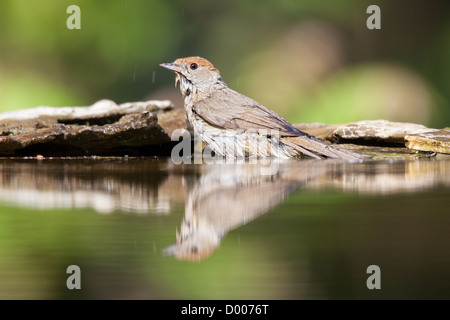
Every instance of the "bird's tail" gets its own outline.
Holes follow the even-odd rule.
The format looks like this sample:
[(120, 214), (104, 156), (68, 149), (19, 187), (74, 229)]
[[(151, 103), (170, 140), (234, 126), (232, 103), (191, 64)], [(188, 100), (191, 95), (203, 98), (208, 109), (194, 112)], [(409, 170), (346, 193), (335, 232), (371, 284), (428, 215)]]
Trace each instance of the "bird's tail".
[(367, 159), (371, 158), (368, 156), (341, 149), (337, 147), (327, 144), (321, 141), (317, 138), (313, 136), (307, 135), (302, 136), (292, 137), (286, 137), (281, 139), (283, 143), (289, 146), (295, 150), (299, 153), (316, 159), (331, 158), (349, 160), (358, 160)]

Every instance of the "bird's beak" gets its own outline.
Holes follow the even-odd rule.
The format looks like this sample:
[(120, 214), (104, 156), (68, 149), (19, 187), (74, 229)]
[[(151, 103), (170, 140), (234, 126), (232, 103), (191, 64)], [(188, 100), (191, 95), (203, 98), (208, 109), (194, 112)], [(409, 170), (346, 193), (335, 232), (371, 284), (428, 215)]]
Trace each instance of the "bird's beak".
[(160, 66), (169, 70), (179, 73), (181, 73), (182, 70), (181, 69), (180, 65), (179, 65), (172, 63), (161, 63)]
[(176, 88), (177, 84), (180, 80), (180, 74), (182, 74), (181, 66), (177, 64), (173, 63), (161, 63), (160, 66), (167, 69), (175, 72), (176, 74), (175, 82), (175, 86)]

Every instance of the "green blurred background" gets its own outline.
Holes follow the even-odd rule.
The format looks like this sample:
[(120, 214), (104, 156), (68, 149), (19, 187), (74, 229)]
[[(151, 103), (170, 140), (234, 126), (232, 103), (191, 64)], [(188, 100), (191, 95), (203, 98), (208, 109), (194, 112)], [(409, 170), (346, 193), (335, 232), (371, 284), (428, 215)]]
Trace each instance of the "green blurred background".
[[(0, 0), (0, 112), (39, 106), (84, 106), (108, 97), (118, 103), (148, 99), (172, 99), (180, 107), (180, 95), (173, 85), (175, 76), (157, 65), (183, 56), (200, 55), (212, 61), (230, 87), (247, 95), (279, 113), (292, 122), (314, 122), (337, 123), (370, 119), (416, 122), (435, 127), (450, 126), (450, 1), (378, 1), (344, 0), (335, 1), (267, 0), (226, 1), (60, 0)], [(65, 267), (72, 262), (83, 267), (83, 289), (79, 297), (234, 298), (364, 297), (373, 298), (375, 294), (359, 287), (367, 275), (355, 273), (376, 260), (406, 283), (384, 291), (385, 297), (424, 297), (432, 287), (431, 297), (448, 297), (448, 258), (439, 251), (447, 248), (446, 215), (422, 215), (432, 208), (440, 214), (448, 207), (446, 194), (437, 198), (433, 193), (385, 198), (361, 198), (297, 193), (275, 211), (249, 225), (245, 231), (230, 233), (218, 253), (202, 265), (183, 263), (160, 256), (161, 246), (172, 244), (183, 215), (182, 204), (166, 216), (99, 215), (91, 209), (43, 210), (0, 204), (0, 235), (4, 238), (0, 247), (0, 298), (77, 298), (65, 288)], [(73, 3), (81, 7), (81, 30), (66, 29), (67, 7)], [(371, 3), (381, 6), (381, 30), (368, 30), (366, 9)], [(398, 240), (404, 233), (405, 225), (425, 226), (419, 235), (415, 232)], [(317, 288), (316, 283), (325, 284), (322, 292), (297, 292), (299, 288)], [(237, 284), (249, 285), (239, 292)], [(356, 218), (358, 228), (349, 229)], [(7, 169), (1, 177), (8, 181)], [(355, 268), (353, 257), (360, 257)], [(311, 260), (311, 266), (302, 264)]]
[[(299, 0), (261, 1), (174, 1), (114, 0), (110, 1), (50, 0), (35, 2), (20, 0), (0, 0), (0, 112), (43, 105), (57, 106), (88, 105), (106, 97), (119, 103), (153, 98), (174, 100), (179, 106), (179, 94), (173, 87), (173, 75), (157, 65), (162, 62), (170, 62), (181, 56), (200, 55), (212, 61), (230, 87), (247, 95), (279, 113), (292, 122), (314, 122), (337, 123), (370, 119), (416, 122), (435, 127), (448, 126), (450, 118), (450, 3), (446, 1), (381, 1), (341, 0), (303, 1)], [(368, 30), (366, 7), (375, 3), (381, 7), (381, 30)], [(66, 8), (74, 3), (81, 8), (81, 30), (68, 30)]]

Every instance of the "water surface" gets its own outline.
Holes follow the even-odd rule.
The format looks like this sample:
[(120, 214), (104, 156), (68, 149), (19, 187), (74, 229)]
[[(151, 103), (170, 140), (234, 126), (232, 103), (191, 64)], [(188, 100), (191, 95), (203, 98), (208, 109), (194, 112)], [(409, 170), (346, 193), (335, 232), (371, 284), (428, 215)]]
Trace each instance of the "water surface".
[[(450, 161), (433, 159), (369, 161), (362, 163), (304, 160), (252, 164), (244, 163), (205, 165), (188, 164), (176, 165), (168, 159), (111, 159), (0, 160), (0, 298), (5, 299), (277, 299), (391, 299), (450, 298)], [(366, 285), (367, 267), (375, 264), (381, 269), (381, 290), (369, 290)], [(68, 290), (66, 267), (77, 264), (81, 270), (81, 290)]]

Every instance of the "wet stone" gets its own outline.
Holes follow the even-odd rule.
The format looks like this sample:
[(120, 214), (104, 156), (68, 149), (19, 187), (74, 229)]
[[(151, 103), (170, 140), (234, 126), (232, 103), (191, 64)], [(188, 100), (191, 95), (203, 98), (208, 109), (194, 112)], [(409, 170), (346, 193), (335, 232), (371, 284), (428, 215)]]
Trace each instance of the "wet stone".
[(332, 141), (333, 141), (333, 132), (341, 125), (329, 125), (321, 123), (299, 123), (297, 124), (293, 124), (295, 128), (296, 128), (307, 133), (315, 136), (321, 139)]
[(422, 133), (409, 135), (405, 137), (406, 143), (405, 142), (406, 147), (412, 149), (422, 151), (443, 153), (450, 154), (450, 129), (445, 129), (441, 130), (435, 131), (430, 131)]
[(384, 120), (375, 120), (373, 121), (363, 121), (352, 123), (337, 125), (328, 125), (320, 123), (305, 123), (293, 124), (296, 128), (322, 139), (334, 143), (339, 143), (339, 147), (344, 149), (369, 155), (376, 159), (416, 159), (426, 157), (435, 157), (435, 153), (450, 154), (450, 129), (444, 129), (442, 130), (429, 128), (423, 125), (411, 123), (392, 122)]
[(152, 100), (141, 102), (130, 102), (117, 105), (113, 100), (103, 99), (90, 106), (76, 107), (51, 107), (45, 106), (8, 112), (0, 114), (0, 124), (9, 123), (12, 121), (21, 121), (26, 120), (45, 121), (53, 119), (65, 120), (70, 120), (97, 119), (134, 113), (149, 112), (156, 112), (162, 110), (167, 110), (172, 109), (173, 105), (169, 100)]
[[(0, 156), (40, 156), (44, 157), (55, 156), (67, 157), (74, 156), (149, 156), (169, 156), (173, 146), (179, 141), (171, 141), (172, 133), (177, 129), (185, 129), (192, 130), (183, 108), (173, 108), (173, 104), (167, 100), (155, 100), (117, 104), (110, 100), (102, 100), (89, 107), (40, 107), (0, 114)], [(320, 123), (307, 123), (293, 124), (296, 128), (334, 144), (339, 144), (340, 148), (367, 154), (376, 159), (396, 158), (407, 159), (434, 156), (433, 152), (449, 153), (449, 130), (431, 129), (419, 124), (391, 122), (383, 120), (377, 120), (335, 125), (328, 125)], [(422, 153), (416, 150), (429, 152)]]
[(118, 105), (110, 100), (102, 100), (89, 107), (64, 107), (60, 108), (44, 107), (22, 110), (0, 114), (0, 156), (21, 156), (41, 154), (45, 156), (72, 156), (81, 155), (124, 154), (136, 152), (145, 152), (145, 149), (170, 142), (170, 137), (158, 123), (158, 113), (167, 112), (171, 109), (172, 105), (170, 101), (158, 101), (134, 102)]
[(361, 121), (340, 126), (333, 131), (333, 138), (338, 141), (347, 140), (362, 140), (367, 141), (400, 144), (404, 145), (406, 135), (416, 134), (433, 131), (437, 131), (437, 129), (431, 129), (419, 124), (398, 122), (392, 122), (384, 120), (375, 120), (373, 121)]
[(185, 129), (192, 130), (192, 129), (187, 118), (186, 113), (184, 109), (178, 108), (170, 111), (158, 113), (158, 124), (162, 127), (169, 137), (171, 137), (173, 132), (178, 129)]

